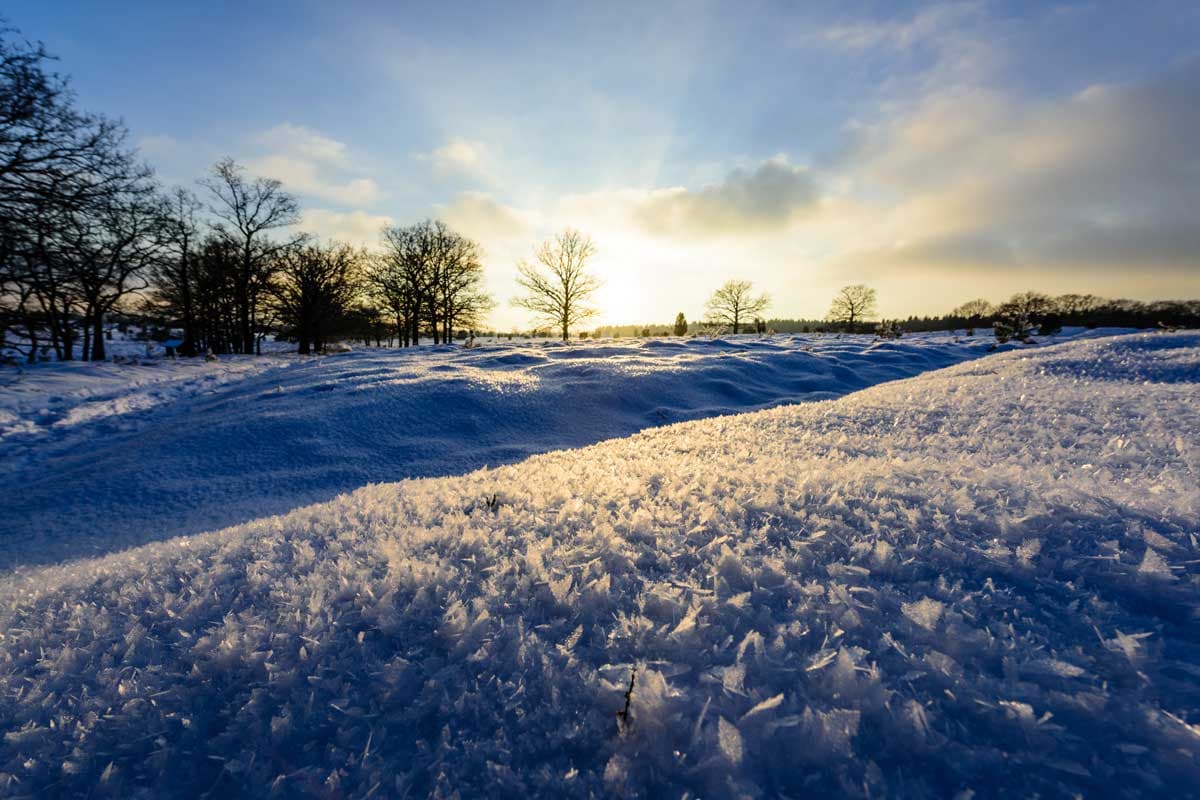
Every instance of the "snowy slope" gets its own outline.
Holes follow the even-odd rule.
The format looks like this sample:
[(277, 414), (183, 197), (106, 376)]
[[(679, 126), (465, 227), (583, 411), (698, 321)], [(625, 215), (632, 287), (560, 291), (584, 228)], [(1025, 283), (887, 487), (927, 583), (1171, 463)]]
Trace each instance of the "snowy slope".
[(495, 345), (468, 350), (455, 346), (417, 351), (373, 350), (323, 358), (232, 359), (217, 365), (181, 361), (153, 366), (53, 364), (27, 370), (16, 383), (0, 387), (0, 477), (19, 490), (8, 494), (0, 519), (0, 569), (99, 554), (177, 535), (199, 533), (324, 500), (372, 482), (451, 474), (516, 461), (535, 453), (584, 445), (663, 424), (798, 401), (830, 398), (886, 380), (906, 377), (988, 353), (992, 337), (956, 340), (945, 334), (908, 337), (884, 344), (867, 337), (795, 336), (613, 341)]
[[(1196, 796), (1200, 769), (1200, 334), (1141, 335), (996, 355), (834, 400), (685, 423), (465, 476), (370, 486), (330, 502), (228, 530), (0, 579), (0, 789), (18, 797), (45, 793), (171, 796), (482, 796), (956, 796)], [(617, 721), (634, 666), (637, 670), (625, 730)]]

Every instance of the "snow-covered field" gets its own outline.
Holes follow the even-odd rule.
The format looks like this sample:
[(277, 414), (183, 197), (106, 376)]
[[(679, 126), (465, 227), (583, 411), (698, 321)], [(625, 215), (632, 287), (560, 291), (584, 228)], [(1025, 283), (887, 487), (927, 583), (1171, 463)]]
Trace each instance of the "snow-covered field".
[(0, 521), (0, 569), (98, 554), (183, 534), (194, 534), (323, 501), (366, 484), (420, 476), (450, 475), (516, 461), (539, 452), (580, 446), (669, 423), (793, 402), (823, 399), (987, 354), (994, 337), (954, 338), (945, 334), (913, 336), (885, 344), (868, 337), (796, 336), (604, 341), (563, 344), (545, 341), (487, 345), (470, 350), (452, 346), (415, 351), (369, 350), (321, 358), (228, 358), (211, 365), (199, 360), (161, 361), (152, 366), (52, 364), (0, 376), (0, 475), (11, 488)]
[[(908, 796), (1195, 796), (1200, 769), (1200, 334), (1139, 334), (994, 355), (834, 399), (673, 425), (465, 475), (374, 485), (283, 516), (0, 578), (0, 791), (10, 795), (225, 796)], [(174, 476), (244, 463), (243, 482), (361, 481), (371, 470), (340, 472), (337, 462), (357, 455), (406, 474), (446, 472), (651, 426), (656, 408), (679, 418), (841, 392), (972, 357), (984, 343), (909, 340), (872, 347), (865, 343), (653, 345), (606, 362), (570, 347), (448, 354), (425, 360), (363, 354), (287, 364), (145, 413), (137, 433), (79, 456), (21, 453), (31, 466), (58, 469), (65, 517), (127, 542), (159, 538), (136, 529), (125, 539), (104, 514), (131, 512), (139, 498), (173, 516), (161, 470), (178, 458)], [(54, 520), (44, 487), (4, 518)], [(233, 487), (197, 489), (193, 498), (227, 502)], [(139, 456), (149, 466), (149, 487), (129, 480)], [(101, 511), (86, 515), (72, 476)], [(419, 449), (436, 427), (444, 419), (445, 440)], [(15, 548), (8, 562), (30, 564), (35, 554)], [(89, 462), (113, 484), (84, 477)], [(282, 494), (259, 493), (265, 512)], [(50, 432), (32, 452), (60, 441)]]

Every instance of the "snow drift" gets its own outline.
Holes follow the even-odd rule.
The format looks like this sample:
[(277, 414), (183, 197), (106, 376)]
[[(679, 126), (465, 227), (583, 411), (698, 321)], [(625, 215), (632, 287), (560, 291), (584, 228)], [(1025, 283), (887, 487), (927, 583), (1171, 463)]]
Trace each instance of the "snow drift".
[[(1200, 335), (1135, 335), (998, 355), (834, 400), (680, 424), (465, 476), (370, 486), (327, 503), (226, 530), (0, 580), (0, 790), (17, 797), (44, 794), (323, 796), (680, 796), (947, 796), (1195, 795), (1200, 770)], [(618, 720), (635, 669), (627, 722)]]
[(216, 364), (165, 361), (153, 366), (55, 364), (28, 370), (15, 385), (0, 388), (0, 476), (21, 491), (9, 493), (0, 522), (0, 569), (102, 554), (155, 540), (208, 531), (325, 500), (368, 483), (451, 474), (516, 461), (536, 453), (584, 445), (673, 422), (840, 395), (887, 380), (906, 377), (985, 354), (995, 340), (933, 334), (883, 344), (868, 337), (800, 336), (549, 343), (364, 351), (327, 358), (232, 358)]

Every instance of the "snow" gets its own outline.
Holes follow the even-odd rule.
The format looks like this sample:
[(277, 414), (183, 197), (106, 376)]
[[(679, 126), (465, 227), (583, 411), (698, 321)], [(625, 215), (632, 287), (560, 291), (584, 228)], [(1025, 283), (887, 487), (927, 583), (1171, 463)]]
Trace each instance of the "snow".
[[(1004, 352), (834, 399), (690, 421), (463, 475), (369, 485), (326, 502), (208, 534), (174, 538), (98, 558), (14, 571), (0, 579), (0, 787), (10, 795), (465, 796), (1192, 796), (1200, 774), (1200, 334), (1137, 334)], [(625, 369), (547, 349), (445, 355), (455, 382), (485, 381), (474, 402), (491, 392), (532, 413), (550, 375), (582, 381), (584, 391), (556, 390), (582, 414), (600, 407), (594, 392)], [(746, 381), (798, 362), (792, 391), (761, 402), (799, 398), (841, 368), (863, 384), (916, 359), (893, 347), (923, 348), (929, 362), (961, 360), (954, 344), (902, 342), (878, 348), (881, 367), (845, 367), (877, 356), (860, 343), (838, 356), (711, 345), (720, 355), (681, 367), (692, 379)], [(278, 384), (285, 395), (328, 382), (408, 386), (422, 402), (434, 397), (417, 365), (354, 354), (246, 377), (232, 405)], [(355, 389), (410, 425), (387, 388)], [(723, 404), (684, 395), (669, 407), (702, 416)], [(634, 362), (628, 373), (652, 381), (671, 365)], [(656, 386), (630, 378), (609, 403)], [(514, 356), (526, 365), (506, 372), (481, 360)], [(624, 412), (635, 419), (653, 400), (647, 397)], [(628, 722), (618, 724), (632, 677)]]
[(510, 463), (536, 453), (584, 445), (673, 422), (843, 395), (848, 392), (987, 354), (995, 339), (934, 334), (883, 343), (866, 336), (839, 337), (831, 335), (588, 341), (565, 345), (544, 340), (487, 345), (468, 350), (456, 345), (406, 351), (369, 349), (327, 357), (225, 357), (212, 364), (199, 359), (161, 360), (139, 364), (44, 364), (0, 377), (0, 475), (13, 487), (0, 520), (0, 569), (100, 554), (156, 540), (199, 533), (326, 500), (369, 483), (416, 477), (460, 474), (483, 466)]

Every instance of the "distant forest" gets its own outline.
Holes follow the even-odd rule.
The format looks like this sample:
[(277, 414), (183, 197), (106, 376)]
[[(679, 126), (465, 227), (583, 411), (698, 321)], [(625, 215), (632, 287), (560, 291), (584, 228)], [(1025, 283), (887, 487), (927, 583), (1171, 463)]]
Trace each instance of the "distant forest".
[[(981, 299), (969, 301), (941, 316), (910, 316), (903, 319), (887, 320), (879, 318), (852, 323), (833, 319), (769, 318), (763, 321), (768, 332), (785, 333), (840, 332), (877, 333), (883, 324), (900, 332), (961, 331), (973, 333), (981, 329), (993, 330), (997, 325), (1026, 325), (1034, 332), (1048, 332), (1065, 326), (1143, 328), (1200, 328), (1200, 300), (1180, 301), (1140, 301), (1124, 299), (1108, 299), (1088, 294), (1068, 294), (1053, 296), (1031, 291), (1018, 294), (997, 305)], [(672, 335), (675, 327), (670, 323), (602, 326), (580, 337), (639, 337)], [(687, 324), (687, 335), (697, 335), (714, 332), (710, 323), (702, 321)]]

